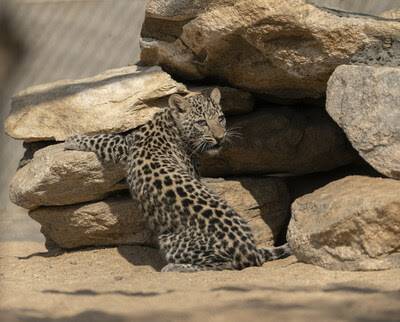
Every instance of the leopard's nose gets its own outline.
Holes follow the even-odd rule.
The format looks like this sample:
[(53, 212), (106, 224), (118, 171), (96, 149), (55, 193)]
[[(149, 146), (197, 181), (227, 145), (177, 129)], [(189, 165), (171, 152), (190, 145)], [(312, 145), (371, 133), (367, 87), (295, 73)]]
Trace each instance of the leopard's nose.
[(222, 126), (218, 125), (220, 124), (212, 123), (210, 127), (211, 131), (212, 134), (214, 138), (217, 142), (219, 144), (222, 142), (225, 136), (225, 130)]
[(218, 144), (221, 144), (223, 141), (225, 136), (223, 132), (222, 134), (216, 135), (214, 135), (214, 137)]

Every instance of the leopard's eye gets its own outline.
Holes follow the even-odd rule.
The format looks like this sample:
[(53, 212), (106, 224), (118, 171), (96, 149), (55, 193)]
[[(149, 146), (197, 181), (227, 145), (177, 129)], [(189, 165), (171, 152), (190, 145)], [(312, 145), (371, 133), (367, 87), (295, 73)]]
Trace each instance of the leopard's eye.
[(218, 119), (221, 124), (225, 124), (226, 122), (224, 115), (220, 115)]
[(203, 127), (207, 126), (207, 124), (206, 120), (198, 120), (200, 121), (196, 121), (196, 124)]

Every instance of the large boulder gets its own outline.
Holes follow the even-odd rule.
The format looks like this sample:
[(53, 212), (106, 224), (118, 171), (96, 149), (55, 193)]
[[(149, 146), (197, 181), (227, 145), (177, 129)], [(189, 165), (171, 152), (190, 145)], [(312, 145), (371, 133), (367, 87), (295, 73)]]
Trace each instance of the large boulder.
[(335, 270), (374, 270), (400, 267), (400, 182), (392, 179), (373, 178), (358, 176), (349, 176), (328, 185), (298, 199), (292, 205), (292, 218), (289, 225), (287, 239), (296, 257), (301, 261)]
[(344, 131), (353, 146), (366, 161), (381, 173), (389, 177), (400, 179), (400, 68), (357, 66), (339, 66), (331, 77), (328, 84), (326, 109), (330, 115)]
[(131, 66), (122, 68), (110, 70), (93, 77), (79, 80), (68, 80), (31, 87), (17, 94), (12, 100), (12, 107), (11, 112), (5, 123), (5, 130), (11, 137), (28, 141), (51, 140), (61, 141), (77, 133), (84, 134), (122, 132), (141, 125), (150, 120), (160, 105), (157, 100), (174, 93), (187, 93), (185, 86), (175, 81), (159, 67), (145, 67)]
[(330, 170), (350, 163), (357, 159), (357, 154), (351, 147), (342, 131), (329, 117), (323, 110), (315, 108), (300, 110), (292, 108), (279, 107), (263, 109), (238, 117), (228, 118), (228, 128), (236, 129), (237, 135), (232, 136), (232, 143), (227, 145), (216, 155), (205, 155), (201, 161), (202, 175), (209, 176), (220, 176), (275, 173), (290, 175), (296, 175)]
[(337, 66), (352, 61), (359, 63), (400, 66), (400, 57), (395, 53), (400, 47), (400, 26), (399, 22), (359, 15), (343, 13), (316, 7), (303, 0), (284, 1), (278, 0), (223, 0), (213, 1), (207, 0), (197, 1), (151, 0), (148, 5), (145, 22), (142, 31), (142, 63), (148, 65), (160, 65), (174, 75), (193, 80), (216, 78), (236, 87), (260, 93), (287, 99), (308, 98), (318, 98), (324, 95), (328, 78)]
[[(86, 246), (105, 246), (125, 244), (131, 244), (155, 246), (156, 242), (151, 232), (147, 229), (137, 203), (126, 194), (121, 194), (98, 202), (86, 203), (66, 206), (50, 207), (40, 207), (29, 212), (30, 216), (41, 224), (41, 230), (49, 243), (54, 243), (61, 248), (74, 248)], [(210, 179), (204, 181), (212, 190), (219, 194), (248, 221), (255, 236), (258, 246), (269, 246), (281, 241), (285, 226), (289, 218), (289, 194), (285, 183), (280, 179), (258, 178), (237, 178), (232, 180)]]
[(39, 150), (35, 152), (32, 160), (17, 171), (10, 184), (10, 198), (12, 202), (22, 207), (29, 209), (33, 209), (45, 205), (65, 205), (88, 201), (101, 199), (108, 195), (109, 192), (124, 189), (126, 188), (125, 184), (120, 182), (126, 175), (122, 166), (114, 164), (110, 162), (106, 163), (101, 162), (94, 153), (68, 150), (64, 150), (64, 144), (55, 144)]

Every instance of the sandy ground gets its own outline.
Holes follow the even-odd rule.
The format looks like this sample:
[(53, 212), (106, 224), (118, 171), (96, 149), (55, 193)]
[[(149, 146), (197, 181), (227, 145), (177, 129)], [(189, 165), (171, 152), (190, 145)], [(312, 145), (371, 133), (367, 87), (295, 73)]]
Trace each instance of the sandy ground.
[(0, 321), (12, 322), (17, 321), (102, 322), (121, 321), (217, 321), (320, 321), (325, 322), (334, 321), (375, 322), (400, 321), (400, 270), (369, 272), (337, 272), (299, 263), (293, 257), (269, 263), (260, 268), (251, 268), (238, 272), (158, 273), (163, 264), (156, 250), (138, 247), (124, 247), (79, 251), (48, 257), (41, 243), (29, 242), (1, 242), (0, 247)]

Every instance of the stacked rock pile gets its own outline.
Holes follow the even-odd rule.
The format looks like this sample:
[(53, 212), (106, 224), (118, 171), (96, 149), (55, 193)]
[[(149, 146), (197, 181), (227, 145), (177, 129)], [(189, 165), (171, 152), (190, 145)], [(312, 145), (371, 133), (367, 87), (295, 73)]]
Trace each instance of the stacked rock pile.
[[(202, 174), (206, 184), (225, 198), (251, 225), (259, 245), (265, 246), (284, 242), (286, 236), (298, 259), (332, 269), (379, 269), (400, 266), (400, 103), (400, 20), (343, 14), (315, 7), (302, 0), (287, 1), (269, 0), (203, 0), (199, 1), (151, 0), (148, 5), (142, 32), (142, 51), (140, 65), (111, 70), (91, 78), (40, 85), (18, 93), (12, 100), (12, 111), (6, 122), (7, 135), (24, 141), (26, 152), (10, 188), (11, 201), (28, 209), (30, 216), (40, 223), (48, 245), (66, 248), (128, 244), (155, 246), (154, 238), (146, 227), (136, 203), (129, 197), (124, 179), (125, 171), (121, 166), (100, 161), (94, 153), (64, 150), (62, 141), (73, 134), (120, 133), (141, 126), (162, 108), (166, 108), (169, 94), (207, 91), (217, 85), (222, 93), (222, 107), (228, 118), (228, 126), (239, 128), (243, 138), (227, 146), (218, 155), (203, 157)], [(366, 162), (377, 171), (364, 171)]]

